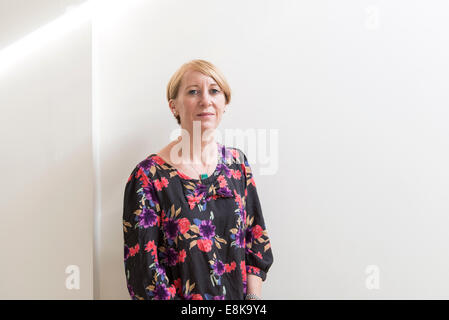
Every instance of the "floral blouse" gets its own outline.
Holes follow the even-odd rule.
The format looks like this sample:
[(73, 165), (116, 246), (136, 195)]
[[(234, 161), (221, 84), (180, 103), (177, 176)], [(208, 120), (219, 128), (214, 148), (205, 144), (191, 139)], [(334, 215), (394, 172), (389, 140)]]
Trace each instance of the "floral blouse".
[(165, 299), (222, 300), (226, 299), (241, 300), (245, 298), (247, 285), (247, 274), (254, 274), (265, 280), (268, 271), (273, 262), (271, 246), (265, 225), (254, 179), (245, 154), (240, 149), (227, 147), (217, 142), (219, 153), (219, 161), (213, 174), (205, 179), (193, 179), (180, 172), (156, 154), (151, 154), (136, 166), (129, 177), (125, 188), (124, 197), (123, 227), (124, 235), (124, 264), (128, 290), (132, 299)]

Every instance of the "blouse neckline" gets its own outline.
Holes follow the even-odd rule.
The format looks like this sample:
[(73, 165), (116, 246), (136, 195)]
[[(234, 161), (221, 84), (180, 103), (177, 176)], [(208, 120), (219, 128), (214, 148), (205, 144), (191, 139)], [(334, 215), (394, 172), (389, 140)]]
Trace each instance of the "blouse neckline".
[(152, 153), (152, 156), (156, 156), (157, 157), (170, 169), (176, 172), (177, 176), (182, 180), (187, 181), (191, 181), (195, 183), (198, 183), (207, 184), (214, 181), (219, 174), (222, 170), (223, 159), (223, 148), (225, 147), (218, 142), (216, 142), (217, 146), (218, 155), (218, 159), (216, 167), (214, 171), (211, 175), (204, 179), (194, 179), (180, 171), (176, 168), (167, 162), (167, 161), (157, 154)]

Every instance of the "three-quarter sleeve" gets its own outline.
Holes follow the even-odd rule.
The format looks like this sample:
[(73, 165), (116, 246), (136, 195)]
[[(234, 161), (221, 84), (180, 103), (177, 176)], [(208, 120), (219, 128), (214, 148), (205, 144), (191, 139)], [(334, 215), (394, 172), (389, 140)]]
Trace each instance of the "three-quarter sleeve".
[(249, 164), (246, 155), (242, 152), (243, 158), (242, 167), (244, 171), (245, 181), (246, 222), (246, 234), (245, 262), (247, 274), (253, 274), (262, 278), (262, 281), (265, 281), (267, 273), (273, 262), (273, 256), (271, 248), (271, 243), (267, 232), (257, 191), (256, 186), (250, 165)]
[(125, 188), (124, 197), (123, 225), (124, 239), (124, 264), (128, 290), (130, 295), (133, 300), (161, 300), (176, 299), (176, 291), (175, 287), (168, 278), (163, 264), (159, 262), (158, 256), (159, 248), (162, 239), (160, 211), (160, 206), (154, 188), (153, 182), (138, 164), (129, 177)]

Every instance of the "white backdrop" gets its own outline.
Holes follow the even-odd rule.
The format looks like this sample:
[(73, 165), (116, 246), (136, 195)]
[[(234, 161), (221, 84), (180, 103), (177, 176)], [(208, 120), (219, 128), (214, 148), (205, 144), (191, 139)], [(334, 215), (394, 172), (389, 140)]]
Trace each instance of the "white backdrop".
[[(448, 1), (374, 0), (307, 1), (281, 0), (189, 0), (113, 0), (105, 2), (90, 28), (90, 22), (43, 47), (0, 75), (2, 204), (0, 298), (129, 299), (124, 272), (122, 218), (124, 186), (129, 175), (136, 164), (168, 143), (177, 126), (165, 99), (165, 88), (170, 77), (182, 63), (195, 58), (207, 59), (222, 69), (234, 92), (220, 130), (237, 129), (247, 132), (278, 133), (267, 145), (268, 158), (252, 151), (247, 140), (228, 142), (246, 152), (252, 165), (275, 260), (262, 287), (264, 299), (382, 299), (449, 298), (449, 234), (446, 230), (449, 220), (449, 120)], [(60, 9), (79, 0), (35, 0), (32, 6), (25, 0), (0, 0), (0, 56), (14, 41), (65, 11)], [(67, 290), (65, 269), (69, 264), (81, 267), (81, 289)], [(0, 71), (6, 65), (0, 60)], [(267, 175), (267, 167), (275, 170)]]
[(261, 291), (266, 299), (332, 299), (449, 298), (449, 236), (447, 232), (449, 183), (448, 153), (449, 51), (447, 40), (449, 3), (445, 1), (292, 1), (173, 1), (146, 1), (96, 34), (98, 101), (97, 105), (101, 120), (100, 138), (102, 203), (97, 232), (101, 230), (98, 259), (99, 285), (96, 292), (98, 298), (127, 298), (122, 261), (121, 219), (123, 191), (128, 175), (137, 163), (169, 142), (170, 133), (178, 126), (169, 112), (165, 96), (165, 87), (172, 73), (184, 62), (196, 58), (208, 59), (223, 71), (233, 90), (232, 102), (220, 128), (278, 130), (278, 152), (270, 155), (279, 161), (278, 171), (271, 175), (262, 175), (257, 155), (250, 155), (272, 245), (275, 260)]
[[(91, 21), (77, 21), (72, 25), (63, 17), (56, 29), (54, 22), (64, 16), (69, 5), (78, 5), (80, 0), (0, 0), (0, 175), (0, 248), (2, 253), (0, 267), (0, 299), (93, 299), (93, 271), (94, 177), (92, 147)], [(42, 26), (51, 26), (42, 32)], [(28, 37), (34, 32), (35, 37)]]

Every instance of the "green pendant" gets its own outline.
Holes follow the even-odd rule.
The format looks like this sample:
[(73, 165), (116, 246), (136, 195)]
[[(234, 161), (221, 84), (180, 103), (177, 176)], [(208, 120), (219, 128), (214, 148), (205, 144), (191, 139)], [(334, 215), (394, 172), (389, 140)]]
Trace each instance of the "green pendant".
[(202, 179), (206, 179), (208, 177), (207, 174), (201, 174), (200, 177)]

